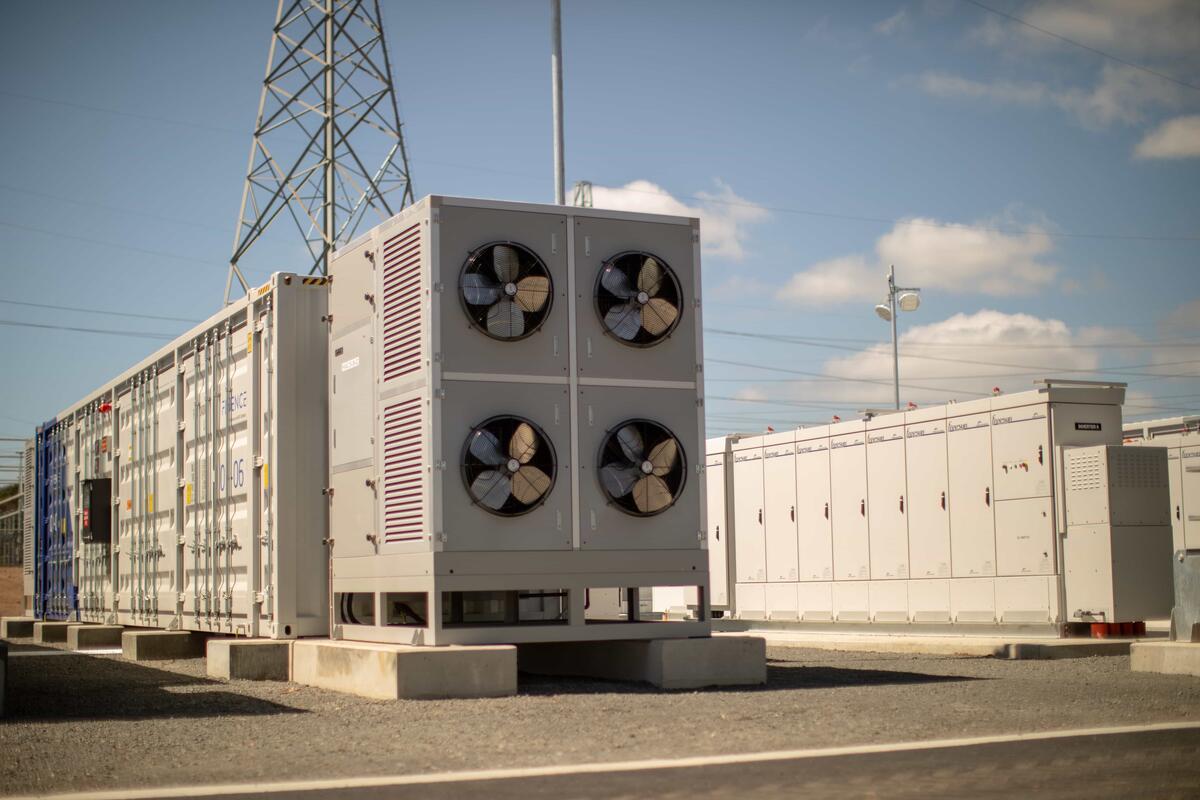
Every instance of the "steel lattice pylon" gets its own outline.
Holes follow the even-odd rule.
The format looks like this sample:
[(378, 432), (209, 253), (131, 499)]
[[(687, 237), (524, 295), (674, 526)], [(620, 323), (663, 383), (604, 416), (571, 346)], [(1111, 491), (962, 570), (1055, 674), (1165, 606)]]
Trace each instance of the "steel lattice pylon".
[(369, 208), (385, 219), (413, 201), (408, 163), (378, 0), (280, 0), (261, 97), (225, 292), (228, 304), (235, 275), (243, 290), (250, 288), (239, 265), (247, 252), (285, 209), (299, 228), (312, 257), (309, 274), (325, 274), (330, 251), (353, 236)]

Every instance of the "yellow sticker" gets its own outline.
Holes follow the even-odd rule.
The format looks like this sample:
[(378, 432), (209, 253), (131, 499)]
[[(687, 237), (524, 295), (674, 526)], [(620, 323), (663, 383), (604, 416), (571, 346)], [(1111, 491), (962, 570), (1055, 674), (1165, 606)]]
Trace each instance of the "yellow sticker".
[(154, 494), (147, 494), (147, 513), (154, 513)]
[(67, 533), (66, 532), (66, 520), (64, 519), (60, 521), (60, 532), (63, 534)]
[(193, 490), (193, 486), (191, 483), (187, 483), (185, 489), (185, 505), (192, 505)]
[(250, 354), (253, 352), (253, 333), (248, 331), (247, 336), (247, 353)]
[(268, 463), (264, 462), (262, 466), (262, 480), (263, 490), (266, 491), (268, 490), (269, 482), (269, 467)]

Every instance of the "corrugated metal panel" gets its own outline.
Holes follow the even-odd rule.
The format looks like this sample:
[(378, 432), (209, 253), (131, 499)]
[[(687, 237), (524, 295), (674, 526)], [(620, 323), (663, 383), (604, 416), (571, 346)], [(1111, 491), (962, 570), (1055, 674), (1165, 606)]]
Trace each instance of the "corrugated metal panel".
[(422, 308), (420, 226), (414, 225), (386, 241), (383, 248), (382, 350), (382, 374), (385, 382), (420, 371), (422, 359)]
[(420, 540), (424, 535), (424, 485), (423, 440), (424, 429), (423, 400), (418, 397), (386, 407), (383, 417), (383, 492), (384, 542), (391, 543)]

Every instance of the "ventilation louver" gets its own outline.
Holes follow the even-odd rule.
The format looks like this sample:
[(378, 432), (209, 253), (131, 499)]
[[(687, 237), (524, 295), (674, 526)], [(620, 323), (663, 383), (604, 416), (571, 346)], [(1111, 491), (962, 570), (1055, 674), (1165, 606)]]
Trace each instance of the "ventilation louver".
[(499, 416), (488, 419), (474, 428), (469, 435), (463, 457), (463, 475), (465, 484), (473, 502), (491, 513), (503, 516), (517, 516), (531, 511), (543, 502), (553, 488), (557, 466), (553, 447), (545, 433), (532, 422), (516, 416)]
[(520, 340), (532, 334), (545, 322), (551, 307), (552, 283), (548, 270), (540, 258), (528, 248), (512, 242), (494, 242), (475, 249), (464, 265), (460, 280), (460, 293), (467, 315), (475, 327), (492, 338), (504, 341)]
[(601, 448), (599, 473), (602, 487), (611, 501), (624, 512), (637, 516), (650, 516), (663, 512), (676, 502), (683, 490), (686, 477), (685, 455), (677, 438), (665, 427), (649, 420), (635, 419), (618, 424), (608, 435)]
[(630, 251), (613, 256), (602, 265), (596, 287), (597, 310), (607, 332), (625, 344), (641, 347), (653, 346), (671, 334), (678, 323), (681, 312), (681, 293), (678, 281), (670, 267), (662, 260), (646, 252)]

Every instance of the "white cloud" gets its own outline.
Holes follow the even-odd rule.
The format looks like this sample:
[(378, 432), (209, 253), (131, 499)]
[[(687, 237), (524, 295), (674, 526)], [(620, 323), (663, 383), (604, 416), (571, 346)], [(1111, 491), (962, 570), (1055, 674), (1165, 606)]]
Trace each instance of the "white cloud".
[(906, 8), (902, 8), (891, 16), (886, 19), (882, 20), (873, 26), (873, 30), (877, 33), (888, 36), (892, 35), (905, 29), (909, 26), (910, 22)]
[(1200, 115), (1189, 115), (1168, 120), (1146, 135), (1135, 149), (1135, 157), (1147, 159), (1151, 158), (1170, 159), (1196, 157), (1200, 156)]
[(648, 213), (698, 217), (701, 221), (701, 243), (705, 253), (735, 261), (742, 261), (746, 255), (746, 227), (764, 221), (769, 213), (760, 206), (737, 195), (729, 185), (717, 178), (715, 192), (696, 192), (699, 205), (691, 206), (676, 198), (658, 185), (646, 180), (636, 180), (619, 187), (606, 187), (597, 185), (593, 187), (593, 203), (594, 207)]
[(1095, 88), (1088, 90), (1073, 87), (1055, 88), (1044, 82), (996, 80), (978, 81), (942, 72), (926, 72), (916, 78), (916, 85), (927, 94), (945, 99), (963, 99), (1029, 107), (1053, 107), (1072, 115), (1082, 124), (1091, 128), (1101, 128), (1115, 123), (1136, 124), (1143, 122), (1153, 111), (1179, 108), (1186, 100), (1185, 89), (1148, 73), (1130, 67), (1105, 64)]
[[(1130, 58), (1193, 58), (1200, 50), (1200, 6), (1191, 0), (1042, 0), (1017, 10), (1014, 14), (1030, 24), (1091, 47)], [(1009, 47), (1017, 45), (1042, 49), (1051, 48), (1078, 51), (1075, 47), (1031, 28), (988, 14), (976, 32), (978, 38), (992, 45)]]
[(996, 221), (981, 223), (981, 227), (952, 226), (927, 218), (912, 218), (898, 223), (876, 242), (876, 259), (853, 255), (826, 260), (794, 275), (776, 294), (777, 299), (801, 305), (812, 305), (860, 300), (877, 300), (884, 292), (883, 276), (888, 265), (897, 265), (901, 284), (954, 292), (1004, 296), (1027, 294), (1051, 286), (1060, 270), (1044, 260), (1053, 246), (1040, 226), (1029, 227), (1022, 233), (1007, 233), (995, 229)]
[(1179, 332), (1200, 330), (1200, 297), (1183, 304), (1176, 308), (1164, 317), (1160, 325), (1163, 330), (1169, 332)]

